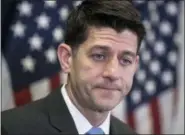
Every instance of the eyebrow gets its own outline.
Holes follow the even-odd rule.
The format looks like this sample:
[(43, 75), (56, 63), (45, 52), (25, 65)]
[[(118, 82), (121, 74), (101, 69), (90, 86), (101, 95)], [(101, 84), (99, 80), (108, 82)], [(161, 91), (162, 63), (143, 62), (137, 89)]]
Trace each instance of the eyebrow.
[(99, 49), (108, 51), (109, 50), (111, 49), (107, 46), (100, 45), (97, 45), (93, 46), (91, 49), (90, 47), (90, 51), (94, 50), (95, 49)]
[(130, 56), (134, 58), (136, 57), (136, 54), (134, 52), (128, 51), (123, 51), (122, 54), (122, 56), (126, 56), (124, 55)]
[[(90, 48), (89, 52), (90, 52), (95, 49), (99, 49), (107, 51), (111, 50), (110, 49), (110, 47), (103, 45), (97, 45), (93, 46), (92, 48)], [(137, 54), (136, 54), (133, 52), (126, 50), (122, 52), (121, 53), (122, 56), (128, 55), (126, 56), (130, 56), (134, 58), (135, 58)]]

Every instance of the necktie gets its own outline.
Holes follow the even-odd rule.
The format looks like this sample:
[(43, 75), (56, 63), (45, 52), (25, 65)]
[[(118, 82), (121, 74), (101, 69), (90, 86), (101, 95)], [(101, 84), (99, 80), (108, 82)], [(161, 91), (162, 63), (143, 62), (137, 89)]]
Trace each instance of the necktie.
[(98, 135), (102, 134), (103, 135), (104, 133), (104, 131), (100, 128), (99, 128), (94, 127), (90, 129), (86, 134), (87, 135), (100, 134)]

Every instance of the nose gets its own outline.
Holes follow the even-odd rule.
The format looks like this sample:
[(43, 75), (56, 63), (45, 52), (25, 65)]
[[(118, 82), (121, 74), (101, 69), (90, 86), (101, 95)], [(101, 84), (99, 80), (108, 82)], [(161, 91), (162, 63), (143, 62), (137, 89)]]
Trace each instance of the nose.
[(113, 81), (119, 79), (120, 74), (121, 74), (119, 70), (119, 62), (117, 58), (111, 58), (113, 59), (109, 60), (105, 66), (103, 74), (103, 77), (109, 79)]

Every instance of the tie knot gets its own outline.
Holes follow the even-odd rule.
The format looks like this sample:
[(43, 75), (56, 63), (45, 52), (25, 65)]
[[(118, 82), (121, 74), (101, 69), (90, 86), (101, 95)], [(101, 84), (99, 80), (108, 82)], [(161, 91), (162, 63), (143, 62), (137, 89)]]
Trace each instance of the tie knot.
[(104, 131), (100, 128), (95, 127), (91, 128), (86, 134), (88, 135), (99, 134), (104, 134)]

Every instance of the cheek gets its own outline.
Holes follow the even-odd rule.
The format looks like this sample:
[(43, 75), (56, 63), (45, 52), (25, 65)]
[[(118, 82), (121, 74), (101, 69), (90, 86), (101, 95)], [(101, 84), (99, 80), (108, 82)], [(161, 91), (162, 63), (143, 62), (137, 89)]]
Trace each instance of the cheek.
[(94, 81), (94, 79), (98, 77), (101, 73), (101, 69), (102, 71), (101, 67), (98, 67), (97, 65), (86, 62), (82, 62), (80, 66), (79, 64), (78, 72), (80, 79), (82, 79), (84, 81)]
[(122, 76), (123, 74), (122, 79), (122, 85), (126, 87), (126, 89), (127, 93), (130, 89), (132, 85), (135, 72), (131, 67), (130, 69), (129, 69), (122, 71)]
[(133, 75), (128, 73), (128, 72), (124, 74), (123, 73), (122, 80), (122, 85), (126, 85), (126, 87), (130, 87), (131, 84), (132, 86), (133, 79)]
[(127, 66), (129, 67), (121, 67), (120, 74), (123, 76), (121, 77), (128, 78), (132, 78), (134, 74), (134, 70), (132, 66)]

